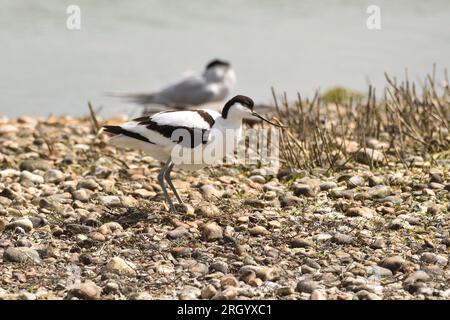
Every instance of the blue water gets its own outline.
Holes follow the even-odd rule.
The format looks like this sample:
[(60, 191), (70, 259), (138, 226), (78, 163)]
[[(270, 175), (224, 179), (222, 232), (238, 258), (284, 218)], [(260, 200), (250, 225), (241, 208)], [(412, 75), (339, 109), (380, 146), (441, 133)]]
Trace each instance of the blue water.
[[(201, 70), (209, 60), (216, 57), (232, 61), (239, 80), (235, 92), (249, 95), (259, 102), (269, 102), (271, 98), (270, 86), (286, 91), (294, 98), (297, 91), (308, 97), (319, 87), (323, 90), (335, 85), (340, 85), (365, 92), (368, 82), (380, 88), (384, 85), (384, 71), (402, 78), (406, 67), (412, 80), (421, 80), (436, 62), (439, 79), (444, 68), (449, 66), (450, 48), (450, 0), (420, 1), (298, 1), (292, 0), (272, 1), (256, 0), (184, 1), (38, 0), (0, 0), (0, 116), (64, 114), (79, 115), (87, 114), (87, 100), (98, 106), (103, 106), (102, 116), (131, 112), (131, 106), (102, 94), (107, 91), (152, 91), (176, 79), (187, 70)], [(81, 9), (81, 31), (69, 31), (66, 27), (66, 7), (76, 3)], [(368, 30), (366, 26), (366, 9), (371, 3), (381, 7), (381, 30)]]

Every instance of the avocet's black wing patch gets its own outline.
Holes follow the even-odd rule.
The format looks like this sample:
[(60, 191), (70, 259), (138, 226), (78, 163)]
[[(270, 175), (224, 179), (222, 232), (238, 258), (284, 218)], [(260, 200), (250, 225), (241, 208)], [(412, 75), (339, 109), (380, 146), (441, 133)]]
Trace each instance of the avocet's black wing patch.
[(121, 134), (135, 139), (149, 143), (154, 144), (153, 142), (152, 142), (147, 138), (138, 133), (133, 132), (126, 130), (120, 126), (103, 126), (105, 132), (115, 135), (117, 135)]

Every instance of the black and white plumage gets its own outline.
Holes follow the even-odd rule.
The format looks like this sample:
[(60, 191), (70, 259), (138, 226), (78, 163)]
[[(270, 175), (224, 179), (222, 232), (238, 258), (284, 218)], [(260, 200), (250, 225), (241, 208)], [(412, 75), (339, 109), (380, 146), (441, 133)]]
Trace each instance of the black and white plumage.
[(234, 71), (229, 62), (219, 60), (214, 60), (208, 63), (203, 73), (195, 73), (185, 76), (180, 80), (161, 89), (152, 93), (114, 93), (111, 95), (128, 99), (131, 102), (143, 105), (158, 104), (168, 106), (182, 105), (187, 106), (197, 106), (208, 103), (222, 101), (227, 98), (236, 83), (236, 76)]
[[(223, 140), (211, 138), (214, 134), (233, 133), (227, 137), (234, 139), (240, 139), (242, 135), (242, 120), (245, 116), (253, 115), (271, 124), (276, 125), (253, 111), (254, 101), (247, 96), (238, 95), (227, 102), (224, 106), (221, 113), (211, 110), (169, 111), (161, 112), (151, 116), (140, 117), (124, 124), (115, 126), (104, 126), (104, 131), (113, 136), (109, 142), (117, 146), (142, 150), (153, 158), (165, 163), (158, 176), (158, 180), (163, 190), (165, 198), (172, 212), (176, 211), (168, 194), (165, 183), (166, 181), (180, 203), (182, 203), (181, 199), (173, 185), (170, 178), (170, 173), (174, 166), (187, 170), (197, 170), (210, 164), (205, 162), (180, 162), (175, 151), (176, 147), (188, 153), (193, 152), (199, 147), (203, 150), (208, 147), (224, 147), (216, 144), (224, 144)], [(177, 131), (183, 133), (185, 135), (177, 135)], [(222, 158), (226, 153), (222, 153)]]

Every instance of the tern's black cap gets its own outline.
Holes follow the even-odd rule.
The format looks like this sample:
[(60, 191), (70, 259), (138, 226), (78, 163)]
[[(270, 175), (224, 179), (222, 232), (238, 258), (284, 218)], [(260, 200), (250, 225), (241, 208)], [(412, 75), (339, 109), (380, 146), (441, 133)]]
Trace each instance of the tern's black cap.
[(229, 67), (230, 65), (230, 63), (226, 61), (216, 59), (214, 60), (213, 60), (207, 64), (206, 69), (209, 69), (218, 66), (224, 66)]

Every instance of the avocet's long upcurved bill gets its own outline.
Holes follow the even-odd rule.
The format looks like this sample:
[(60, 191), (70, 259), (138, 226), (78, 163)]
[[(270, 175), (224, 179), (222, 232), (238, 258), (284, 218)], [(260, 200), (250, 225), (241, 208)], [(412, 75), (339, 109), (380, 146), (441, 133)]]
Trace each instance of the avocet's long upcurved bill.
[(273, 122), (272, 122), (265, 118), (261, 115), (255, 112), (252, 112), (252, 115), (272, 125), (278, 127), (282, 128), (286, 128), (288, 127), (278, 124), (277, 124)]

